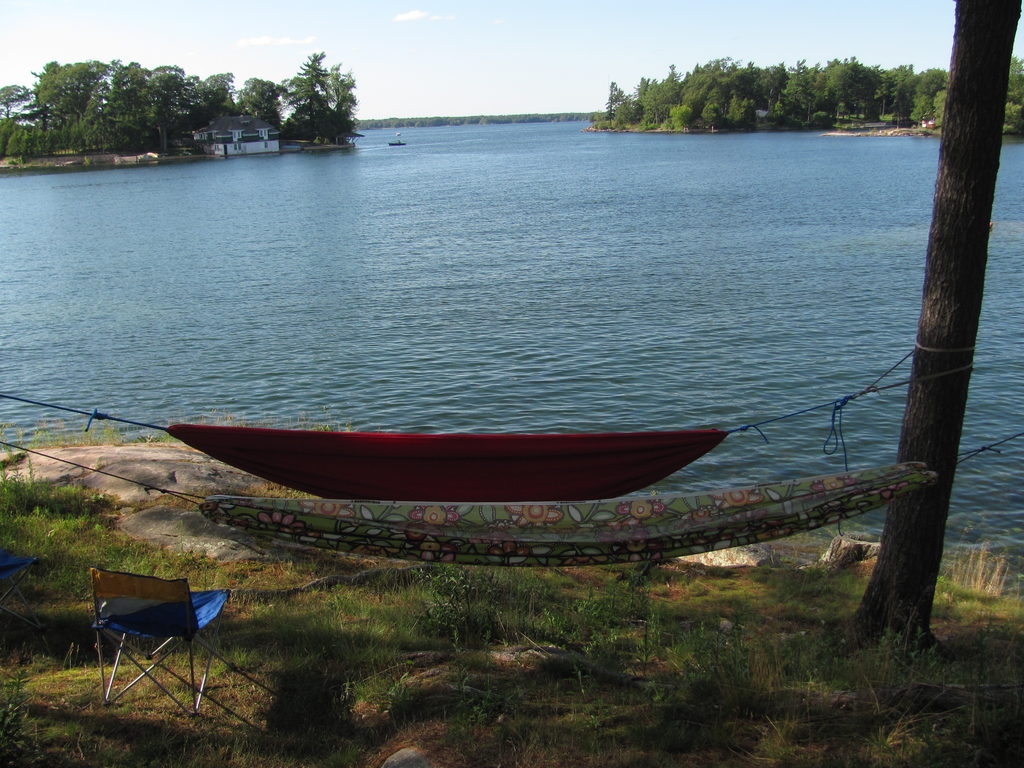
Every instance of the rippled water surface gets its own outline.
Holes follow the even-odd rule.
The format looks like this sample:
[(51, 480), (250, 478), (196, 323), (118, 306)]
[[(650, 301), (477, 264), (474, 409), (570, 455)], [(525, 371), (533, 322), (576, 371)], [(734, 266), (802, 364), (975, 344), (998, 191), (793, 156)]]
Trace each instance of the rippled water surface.
[[(404, 147), (388, 147), (392, 133), (369, 132), (354, 152), (243, 158), (137, 168), (0, 177), (0, 391), (157, 424), (208, 417), (288, 427), (304, 422), (386, 431), (606, 431), (741, 426), (833, 401), (869, 385), (913, 348), (937, 159), (937, 140), (824, 137), (816, 134), (643, 136), (583, 133), (581, 123), (403, 129)], [(977, 448), (1020, 431), (1024, 313), (1024, 143), (1004, 145), (991, 241), (986, 301), (962, 447)], [(843, 454), (824, 455), (832, 413), (828, 407), (763, 427), (767, 443), (753, 430), (732, 435), (717, 450), (659, 485), (660, 490), (695, 489), (842, 469)], [(1017, 545), (1024, 542), (1023, 439), (961, 465), (949, 537)], [(858, 399), (844, 408), (843, 423), (850, 467), (893, 461), (904, 400), (903, 387)], [(0, 400), (0, 421), (9, 436), (55, 414)], [(887, 383), (909, 374), (906, 364)]]

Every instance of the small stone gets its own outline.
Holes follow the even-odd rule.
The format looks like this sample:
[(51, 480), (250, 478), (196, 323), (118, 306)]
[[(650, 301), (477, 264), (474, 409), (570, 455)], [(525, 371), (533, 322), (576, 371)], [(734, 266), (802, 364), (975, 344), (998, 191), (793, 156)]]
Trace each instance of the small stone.
[(780, 561), (776, 552), (768, 545), (759, 544), (735, 547), (680, 557), (680, 561), (697, 563), (714, 567), (770, 567), (779, 565)]
[(433, 764), (422, 751), (413, 747), (408, 747), (402, 749), (388, 757), (380, 768), (434, 768)]

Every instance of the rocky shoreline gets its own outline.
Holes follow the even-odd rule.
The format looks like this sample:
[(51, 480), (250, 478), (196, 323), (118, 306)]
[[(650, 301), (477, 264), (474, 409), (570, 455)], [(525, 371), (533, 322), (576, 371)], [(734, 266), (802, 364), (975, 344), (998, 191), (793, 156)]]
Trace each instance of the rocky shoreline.
[(78, 170), (125, 166), (150, 165), (218, 159), (207, 155), (162, 155), (150, 152), (133, 155), (125, 155), (110, 153), (100, 153), (50, 156), (21, 159), (6, 158), (0, 159), (0, 170), (7, 171), (70, 170)]
[[(166, 164), (189, 162), (222, 161), (228, 158), (219, 155), (197, 154), (159, 154), (152, 151), (138, 154), (92, 153), (46, 156), (18, 159), (7, 157), (0, 159), (0, 172), (37, 171), (69, 171)], [(313, 151), (318, 152), (350, 149), (354, 145), (326, 144), (324, 145), (304, 145), (299, 147), (281, 149), (278, 154)]]
[[(783, 133), (794, 132), (813, 133), (814, 129), (800, 129), (796, 132), (792, 129), (744, 130), (726, 129), (694, 129), (676, 130), (660, 128), (650, 130), (597, 128), (589, 125), (583, 132), (621, 133), (670, 135), (699, 134), (703, 135), (747, 133)], [(927, 137), (936, 138), (940, 136), (940, 132), (936, 130), (913, 128), (903, 128), (877, 129), (864, 129), (833, 130), (820, 133), (821, 136), (894, 137)]]

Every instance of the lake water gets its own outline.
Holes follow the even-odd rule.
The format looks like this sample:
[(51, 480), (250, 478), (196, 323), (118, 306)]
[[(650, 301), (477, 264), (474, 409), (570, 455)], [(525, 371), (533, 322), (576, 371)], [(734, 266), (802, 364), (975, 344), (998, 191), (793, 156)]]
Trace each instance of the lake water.
[[(159, 425), (202, 418), (291, 427), (306, 423), (386, 431), (607, 431), (737, 427), (828, 403), (867, 386), (913, 349), (937, 162), (938, 140), (913, 138), (845, 138), (806, 133), (767, 135), (619, 135), (582, 133), (583, 124), (562, 124), (403, 129), (404, 147), (389, 147), (394, 132), (370, 131), (353, 152), (295, 154), (116, 169), (0, 177), (0, 391)], [(1021, 431), (1024, 219), (1024, 143), (1004, 145), (990, 247), (987, 292), (962, 448), (978, 448)], [(832, 412), (828, 407), (766, 426), (767, 443), (753, 430), (732, 435), (712, 453), (658, 485), (659, 490), (699, 489), (840, 470), (844, 456), (823, 454)], [(1018, 547), (1024, 541), (1023, 438), (960, 465), (948, 540)], [(850, 467), (888, 463), (895, 458), (905, 387), (851, 401), (842, 416)], [(58, 413), (0, 399), (6, 439)], [(882, 384), (908, 376), (909, 362)]]

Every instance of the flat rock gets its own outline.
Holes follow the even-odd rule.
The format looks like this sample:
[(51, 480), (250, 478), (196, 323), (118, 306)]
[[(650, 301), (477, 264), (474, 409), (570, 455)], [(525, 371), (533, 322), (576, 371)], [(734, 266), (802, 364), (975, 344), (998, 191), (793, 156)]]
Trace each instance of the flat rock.
[(258, 539), (233, 528), (211, 522), (195, 509), (189, 509), (160, 505), (120, 517), (115, 524), (116, 528), (130, 536), (176, 551), (196, 553), (223, 562), (243, 560), (279, 560), (283, 550), (273, 544), (271, 539)]
[(48, 482), (58, 485), (78, 486), (112, 496), (124, 507), (114, 527), (130, 536), (179, 551), (194, 552), (222, 561), (253, 559), (280, 559), (288, 550), (284, 543), (249, 535), (237, 529), (209, 522), (195, 507), (186, 508), (159, 504), (134, 512), (131, 506), (160, 499), (158, 489), (187, 495), (197, 501), (210, 494), (243, 495), (267, 482), (184, 446), (157, 443), (102, 446), (56, 447), (26, 454), (26, 458), (7, 467), (7, 475)]
[(257, 485), (266, 485), (265, 481), (227, 465), (190, 448), (181, 445), (157, 443), (139, 443), (122, 445), (63, 447), (50, 448), (27, 454), (25, 459), (8, 468), (8, 475), (50, 482), (59, 485), (75, 485), (110, 495), (125, 503), (140, 503), (157, 498), (155, 488), (195, 496), (218, 494), (238, 495)]

